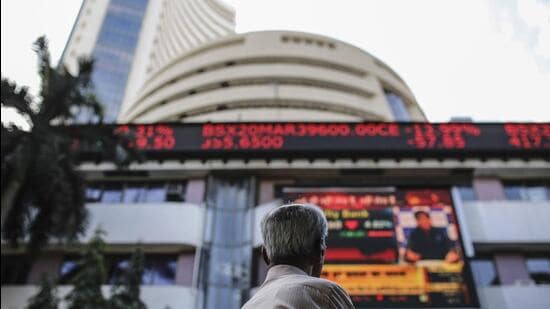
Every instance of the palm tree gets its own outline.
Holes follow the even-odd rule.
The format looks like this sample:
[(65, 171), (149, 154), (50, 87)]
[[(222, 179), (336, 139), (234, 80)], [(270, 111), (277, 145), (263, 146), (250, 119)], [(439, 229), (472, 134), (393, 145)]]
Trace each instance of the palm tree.
[[(87, 219), (84, 193), (83, 180), (75, 169), (76, 155), (70, 130), (64, 130), (62, 125), (73, 123), (84, 113), (90, 116), (91, 121), (97, 124), (102, 123), (102, 107), (94, 95), (91, 82), (93, 61), (84, 59), (79, 60), (79, 72), (74, 76), (69, 73), (65, 67), (53, 68), (50, 64), (50, 56), (46, 39), (40, 36), (33, 45), (38, 58), (38, 63), (41, 85), (38, 102), (33, 99), (24, 88), (2, 77), (1, 82), (1, 101), (3, 106), (15, 108), (29, 119), (32, 127), (28, 132), (15, 126), (2, 127), (1, 152), (1, 225), (3, 237), (16, 245), (27, 236), (30, 256), (34, 256), (43, 245), (53, 238), (60, 240), (73, 240), (85, 231)], [(84, 139), (88, 138), (95, 139), (94, 145), (100, 144), (106, 155), (113, 156), (117, 149), (117, 140), (108, 129), (98, 128), (102, 132), (79, 136)]]

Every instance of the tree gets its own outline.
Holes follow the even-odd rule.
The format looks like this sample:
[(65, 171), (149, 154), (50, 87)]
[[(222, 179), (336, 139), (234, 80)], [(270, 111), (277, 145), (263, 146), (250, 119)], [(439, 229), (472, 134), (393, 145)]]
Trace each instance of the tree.
[[(79, 71), (75, 76), (71, 75), (66, 68), (53, 68), (50, 64), (50, 58), (46, 38), (40, 37), (33, 45), (37, 55), (41, 85), (38, 102), (32, 98), (25, 87), (19, 87), (16, 83), (2, 77), (1, 82), (1, 101), (3, 106), (12, 107), (28, 118), (32, 127), (28, 132), (14, 126), (2, 127), (1, 174), (1, 222), (2, 236), (15, 246), (24, 238), (28, 237), (29, 256), (34, 257), (43, 245), (53, 238), (64, 241), (74, 240), (85, 231), (87, 219), (84, 194), (83, 179), (75, 169), (77, 162), (77, 153), (74, 147), (74, 138), (72, 130), (65, 129), (63, 125), (73, 123), (84, 113), (89, 116), (92, 122), (98, 124), (102, 123), (102, 107), (94, 95), (91, 80), (93, 61), (84, 59), (79, 60)], [(113, 158), (115, 162), (123, 165), (129, 163), (125, 145), (125, 139), (114, 136), (111, 127), (94, 126), (93, 130), (83, 131), (79, 136), (80, 141), (99, 146), (102, 156)]]
[(41, 279), (41, 284), (39, 292), (34, 296), (30, 298), (28, 302), (27, 309), (57, 309), (59, 304), (59, 299), (57, 296), (57, 290), (54, 283), (48, 276), (43, 276)]
[(89, 242), (81, 259), (77, 263), (74, 274), (69, 283), (74, 286), (70, 293), (65, 298), (68, 303), (68, 309), (87, 309), (106, 308), (108, 303), (101, 291), (101, 285), (105, 282), (107, 277), (103, 255), (105, 244), (101, 236), (104, 232), (100, 231), (96, 231), (95, 235)]
[[(107, 282), (106, 262), (104, 258), (105, 243), (102, 237), (105, 233), (101, 230), (96, 230), (95, 234), (86, 246), (82, 255), (75, 263), (74, 267), (66, 275), (69, 281), (61, 282), (74, 286), (64, 299), (66, 303), (67, 308), (72, 309), (80, 308), (87, 309), (105, 308), (110, 309), (143, 309), (147, 307), (140, 298), (140, 286), (144, 270), (144, 253), (138, 249), (134, 251), (123, 272), (116, 280), (111, 289), (111, 294), (110, 298), (105, 298), (102, 292), (102, 285)], [(30, 299), (27, 309), (42, 308), (51, 309), (58, 308), (59, 300), (56, 295), (55, 285), (48, 278), (44, 278), (38, 293)]]
[(144, 253), (138, 248), (133, 254), (130, 260), (130, 262), (126, 271), (122, 276), (113, 286), (109, 303), (109, 308), (114, 309), (142, 309), (147, 308), (140, 298), (140, 286), (144, 270)]

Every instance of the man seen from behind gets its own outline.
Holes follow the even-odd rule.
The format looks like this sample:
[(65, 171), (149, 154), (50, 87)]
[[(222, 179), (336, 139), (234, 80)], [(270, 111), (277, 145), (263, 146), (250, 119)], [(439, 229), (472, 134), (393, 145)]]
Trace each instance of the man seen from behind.
[(319, 278), (324, 261), (325, 247), (325, 240), (328, 233), (327, 222), (321, 210), (314, 206), (294, 204), (278, 207), (265, 216), (261, 224), (261, 230), (264, 242), (262, 253), (263, 259), (268, 265), (268, 271), (265, 281), (251, 299), (244, 305), (242, 309), (260, 308), (354, 308), (349, 296), (340, 286), (333, 282)]

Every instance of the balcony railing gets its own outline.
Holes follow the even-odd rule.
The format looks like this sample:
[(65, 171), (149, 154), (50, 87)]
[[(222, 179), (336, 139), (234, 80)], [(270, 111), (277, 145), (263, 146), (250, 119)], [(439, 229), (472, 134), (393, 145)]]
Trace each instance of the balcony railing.
[(132, 244), (136, 243), (147, 244), (165, 244), (188, 245), (196, 247), (200, 245), (202, 241), (204, 214), (204, 206), (187, 203), (145, 203), (143, 204), (88, 204), (87, 207), (90, 212), (90, 220), (86, 234), (81, 241), (87, 241), (93, 234), (96, 228), (101, 228), (106, 232), (105, 241), (110, 244)]
[(550, 243), (550, 224), (548, 224), (548, 218), (550, 218), (550, 202), (508, 201), (471, 201), (469, 202), (464, 202), (463, 209), (467, 226), (471, 240), (475, 243), (506, 244), (539, 244)]

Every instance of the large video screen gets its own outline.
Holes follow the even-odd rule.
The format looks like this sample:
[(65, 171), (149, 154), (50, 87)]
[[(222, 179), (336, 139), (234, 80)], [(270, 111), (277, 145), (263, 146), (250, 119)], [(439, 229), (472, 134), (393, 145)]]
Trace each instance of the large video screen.
[(475, 289), (463, 250), (457, 219), (449, 189), (396, 189), (392, 187), (384, 188), (305, 188), (290, 187), (282, 189), (285, 202), (315, 204), (323, 210), (328, 222), (329, 232), (322, 277), (336, 282), (348, 291), (357, 308), (410, 307), (465, 307), (470, 308), (479, 306)]

